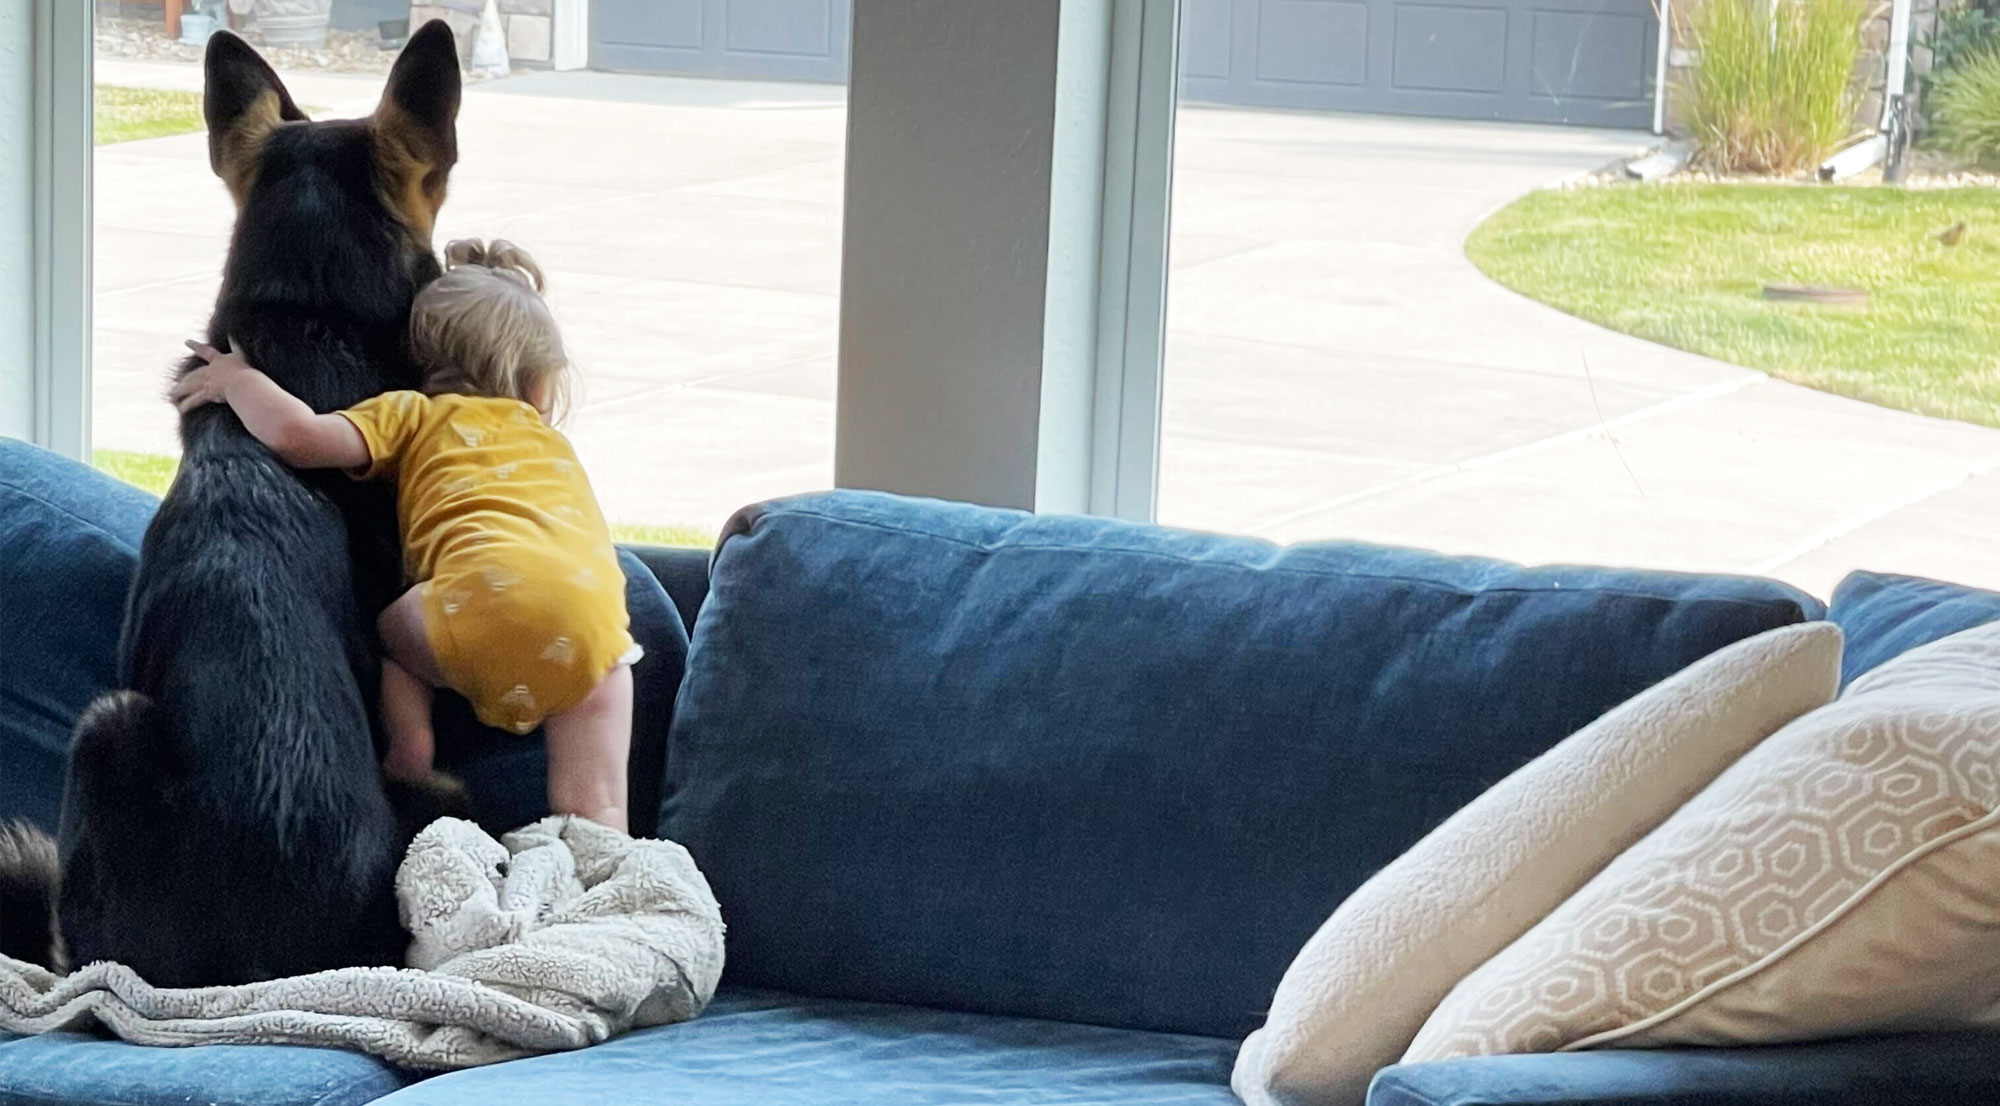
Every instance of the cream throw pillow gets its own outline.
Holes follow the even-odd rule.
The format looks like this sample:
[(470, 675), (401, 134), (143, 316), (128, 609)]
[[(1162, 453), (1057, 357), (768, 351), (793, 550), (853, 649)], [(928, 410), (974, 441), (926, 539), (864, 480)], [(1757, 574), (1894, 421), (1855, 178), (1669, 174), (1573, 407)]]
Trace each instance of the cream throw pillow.
[(2000, 1024), (2000, 623), (1960, 633), (1903, 655), (1858, 679), (1838, 701), (1799, 720), (1757, 748), (1540, 924), (1461, 983), (1425, 1025), (1404, 1059), (1414, 1061), (1478, 1054), (1621, 1046), (1776, 1043), (1854, 1034)]
[(1633, 698), (1517, 771), (1460, 811), (1350, 896), (1309, 941), (1279, 983), (1267, 1023), (1247, 1039), (1235, 1066), (1231, 1086), (1251, 1106), (1302, 1103), (1358, 1106), (1375, 1071), (1397, 1060), (1430, 1012), (1460, 978), (1511, 943), (1751, 748), (1796, 717), (1831, 700), (1838, 683), (1842, 634), (1831, 624), (1813, 623), (1774, 630), (1724, 648)]

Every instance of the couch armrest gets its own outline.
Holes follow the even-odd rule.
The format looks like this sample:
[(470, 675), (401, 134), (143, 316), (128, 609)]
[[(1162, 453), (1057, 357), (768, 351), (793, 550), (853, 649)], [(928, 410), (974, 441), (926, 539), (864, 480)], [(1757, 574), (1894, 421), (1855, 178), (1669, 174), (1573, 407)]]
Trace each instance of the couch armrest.
[(623, 547), (639, 558), (657, 577), (680, 614), (688, 633), (692, 634), (697, 613), (708, 592), (711, 552), (704, 549), (642, 545), (627, 545)]
[(1625, 1050), (1470, 1058), (1390, 1067), (1375, 1076), (1366, 1106), (1848, 1106), (1865, 1102), (1871, 1106), (1970, 1106), (2000, 1102), (2000, 1032), (1961, 1032), (1907, 1035), (1760, 1048)]

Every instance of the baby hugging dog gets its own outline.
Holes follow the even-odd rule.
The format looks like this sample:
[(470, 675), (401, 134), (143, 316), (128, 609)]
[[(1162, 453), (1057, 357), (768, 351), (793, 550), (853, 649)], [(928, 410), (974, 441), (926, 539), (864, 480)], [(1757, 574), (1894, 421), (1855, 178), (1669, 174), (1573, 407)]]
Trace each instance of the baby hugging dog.
[(452, 34), (436, 21), (413, 34), (368, 119), (310, 122), (263, 59), (234, 35), (217, 34), (206, 53), (204, 105), (211, 163), (239, 212), (215, 310), (171, 392), (181, 413), (182, 467), (145, 535), (119, 647), (119, 689), (94, 702), (77, 726), (56, 842), (23, 827), (0, 828), (0, 953), (48, 965), (114, 960), (167, 988), (241, 983), (359, 965), (401, 964), (408, 937), (398, 924), (394, 877), (409, 841), (426, 823), (467, 808), (463, 791), (432, 769), (431, 691), (446, 687), (467, 697), (482, 723), (517, 734), (545, 729), (551, 808), (624, 829), (635, 651), (610, 534), (572, 449), (553, 425), (565, 408), (571, 373), (535, 261), (509, 243), (452, 242), (440, 263), (431, 236), (456, 158), (460, 76)]

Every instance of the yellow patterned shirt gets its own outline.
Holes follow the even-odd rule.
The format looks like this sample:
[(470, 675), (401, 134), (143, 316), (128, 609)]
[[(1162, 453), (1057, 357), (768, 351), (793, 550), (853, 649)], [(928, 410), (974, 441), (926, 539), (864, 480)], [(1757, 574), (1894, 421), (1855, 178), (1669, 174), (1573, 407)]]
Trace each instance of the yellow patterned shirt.
[(372, 460), (356, 476), (394, 481), (407, 577), (423, 588), (427, 633), (441, 671), (453, 688), (468, 696), (483, 722), (521, 733), (580, 702), (611, 669), (633, 654), (622, 574), (601, 509), (567, 439), (522, 400), (401, 391), (382, 394), (340, 413), (360, 431)]

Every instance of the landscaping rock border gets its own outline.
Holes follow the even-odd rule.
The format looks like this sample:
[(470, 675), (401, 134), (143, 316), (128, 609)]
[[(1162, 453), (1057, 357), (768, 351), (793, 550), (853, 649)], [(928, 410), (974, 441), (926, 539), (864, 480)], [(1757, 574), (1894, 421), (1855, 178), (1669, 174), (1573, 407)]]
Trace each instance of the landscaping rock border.
[[(1676, 171), (1637, 181), (1631, 167), (1652, 162), (1672, 153), (1677, 144), (1670, 142), (1657, 145), (1632, 157), (1620, 159), (1602, 169), (1559, 182), (1555, 187), (1566, 189), (1625, 184), (1660, 184), (1682, 182), (1828, 186), (1811, 173), (1792, 175), (1735, 175), (1712, 172), (1691, 164)], [(1901, 187), (1913, 189), (1941, 189), (1979, 187), (2000, 188), (2000, 173), (1969, 167), (1939, 150), (1913, 150), (1907, 176)], [(1882, 183), (1879, 165), (1835, 185), (1877, 185)]]

